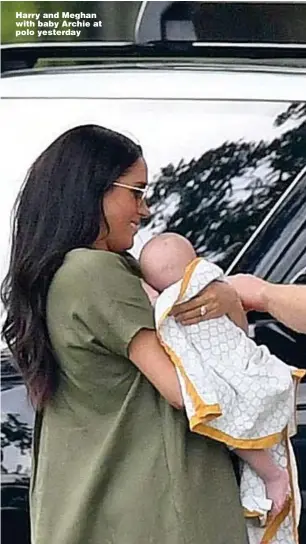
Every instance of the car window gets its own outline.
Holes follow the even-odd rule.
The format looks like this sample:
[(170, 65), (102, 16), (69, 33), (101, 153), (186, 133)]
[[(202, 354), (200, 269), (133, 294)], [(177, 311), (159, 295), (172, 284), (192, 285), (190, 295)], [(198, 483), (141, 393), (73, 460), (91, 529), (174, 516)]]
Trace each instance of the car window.
[(299, 3), (295, 2), (253, 2), (191, 2), (193, 9), (192, 17), (198, 41), (216, 41), (258, 43), (305, 43), (305, 24), (306, 6), (304, 2)]
[(230, 101), (219, 100), (107, 99), (3, 99), (2, 103), (3, 115), (6, 128), (1, 165), (1, 188), (0, 277), (2, 278), (7, 267), (10, 229), (10, 211), (28, 168), (41, 151), (63, 131), (77, 124), (97, 123), (123, 132), (141, 143), (149, 168), (151, 217), (141, 230), (134, 249), (136, 256), (143, 242), (157, 232), (165, 230), (175, 231), (189, 237), (200, 255), (204, 255), (226, 267), (240, 250), (271, 207), (305, 163), (305, 135), (306, 103), (271, 102), (234, 100)]
[(152, 40), (156, 39), (171, 40), (185, 40), (203, 42), (249, 43), (247, 44), (263, 43), (282, 44), (286, 43), (305, 44), (305, 23), (306, 6), (304, 2), (262, 2), (258, 1), (254, 2), (239, 1), (187, 2), (176, 1), (178, 2), (145, 2), (139, 12), (137, 37), (141, 40)]
[(254, 274), (274, 282), (280, 282), (289, 283), (295, 277), (298, 272), (306, 266), (306, 173), (298, 181), (295, 187), (283, 201), (277, 210), (255, 238), (237, 263), (230, 272), (232, 273), (245, 272)]

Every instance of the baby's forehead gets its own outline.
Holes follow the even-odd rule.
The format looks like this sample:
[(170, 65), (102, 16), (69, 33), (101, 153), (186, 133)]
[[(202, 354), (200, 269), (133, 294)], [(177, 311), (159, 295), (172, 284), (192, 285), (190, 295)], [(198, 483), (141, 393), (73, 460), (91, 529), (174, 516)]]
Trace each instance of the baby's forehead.
[(147, 247), (147, 251), (155, 252), (159, 251), (163, 252), (167, 251), (176, 251), (179, 249), (180, 251), (185, 249), (186, 251), (186, 247), (182, 240), (168, 237), (166, 238), (161, 237), (157, 237), (155, 238), (154, 238), (149, 242)]

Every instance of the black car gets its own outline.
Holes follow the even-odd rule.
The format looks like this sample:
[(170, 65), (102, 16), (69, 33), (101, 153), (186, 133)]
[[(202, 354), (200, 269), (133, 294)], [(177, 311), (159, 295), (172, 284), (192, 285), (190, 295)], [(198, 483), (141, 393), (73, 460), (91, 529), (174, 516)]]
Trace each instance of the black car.
[[(287, 192), (282, 197), (228, 269), (228, 273), (233, 274), (244, 272), (251, 273), (275, 283), (298, 284), (306, 286), (306, 168), (304, 168)], [(268, 346), (270, 351), (289, 364), (301, 368), (306, 368), (306, 334), (300, 334), (293, 331), (267, 314), (251, 312), (248, 315), (250, 334), (258, 344), (264, 344)], [(302, 513), (300, 527), (300, 534), (301, 544), (306, 543), (306, 385), (305, 378), (299, 386), (297, 401), (297, 413), (298, 433), (292, 440), (297, 460), (302, 501)]]

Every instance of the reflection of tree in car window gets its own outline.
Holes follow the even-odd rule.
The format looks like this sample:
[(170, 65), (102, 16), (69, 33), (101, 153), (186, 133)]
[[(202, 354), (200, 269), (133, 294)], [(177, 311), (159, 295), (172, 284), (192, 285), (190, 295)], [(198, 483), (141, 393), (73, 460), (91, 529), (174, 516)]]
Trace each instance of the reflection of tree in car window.
[[(262, 140), (258, 142), (241, 140), (236, 142), (226, 141), (219, 147), (210, 149), (197, 159), (186, 162), (182, 159), (176, 166), (172, 163), (162, 168), (154, 186), (154, 192), (149, 202), (153, 211), (152, 218), (148, 220), (148, 225), (158, 231), (163, 223), (162, 230), (170, 230), (187, 236), (200, 254), (208, 255), (226, 268), (283, 192), (306, 163), (306, 103), (293, 103), (273, 121), (275, 127), (284, 126), (284, 131), (270, 142)], [(241, 193), (236, 189), (240, 179), (247, 180), (247, 185)], [(173, 213), (168, 213), (172, 202), (176, 203)]]
[(232, 2), (204, 3), (192, 2), (192, 17), (198, 41), (246, 42), (269, 43), (273, 42), (284, 43), (296, 42), (305, 43), (306, 27), (305, 17), (306, 7), (303, 3), (299, 5), (293, 3), (285, 5), (268, 3), (253, 3)]
[[(18, 454), (24, 455), (29, 453), (31, 448), (32, 434), (32, 428), (26, 423), (20, 421), (17, 415), (7, 413), (1, 424), (1, 471), (6, 473), (10, 472), (9, 468), (5, 464), (5, 448), (12, 446), (16, 449), (16, 459)], [(14, 471), (17, 471), (18, 464), (14, 467)], [(10, 469), (12, 469), (11, 465)]]

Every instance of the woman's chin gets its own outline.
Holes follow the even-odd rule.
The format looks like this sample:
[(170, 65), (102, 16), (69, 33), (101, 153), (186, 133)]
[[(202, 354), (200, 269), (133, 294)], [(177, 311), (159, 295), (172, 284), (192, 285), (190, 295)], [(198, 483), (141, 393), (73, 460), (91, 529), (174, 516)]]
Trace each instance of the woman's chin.
[(134, 244), (134, 237), (133, 237), (130, 242), (126, 247), (126, 250), (128, 250), (132, 248)]
[(138, 233), (138, 228), (135, 230), (133, 229), (132, 235), (131, 235), (128, 248), (126, 249), (131, 249), (133, 246), (135, 242), (135, 238)]
[(123, 237), (119, 238), (113, 238), (108, 240), (108, 246), (109, 250), (115, 253), (121, 253), (128, 250), (132, 248), (134, 244), (134, 238), (135, 234), (125, 233), (127, 234)]
[(132, 236), (132, 237), (126, 240), (124, 244), (122, 244), (120, 249), (116, 251), (121, 252), (126, 251), (132, 248), (134, 244), (134, 236)]

